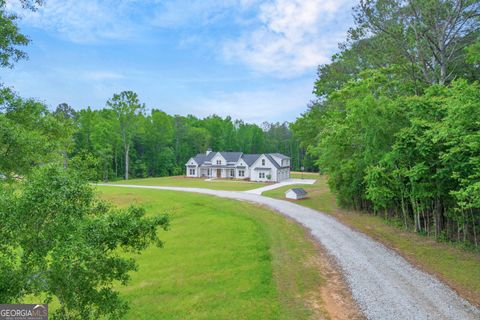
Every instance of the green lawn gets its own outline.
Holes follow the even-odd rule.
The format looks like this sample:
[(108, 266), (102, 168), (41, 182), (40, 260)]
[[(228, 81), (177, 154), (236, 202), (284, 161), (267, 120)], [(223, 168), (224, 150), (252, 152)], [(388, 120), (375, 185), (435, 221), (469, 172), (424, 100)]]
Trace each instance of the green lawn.
[[(128, 286), (119, 288), (121, 293), (129, 302), (131, 308), (126, 318), (131, 319), (306, 319), (312, 316), (309, 299), (324, 282), (320, 269), (310, 261), (317, 251), (314, 243), (300, 226), (277, 214), (257, 206), (242, 202), (195, 194), (188, 194), (170, 191), (128, 189), (117, 187), (99, 187), (102, 197), (118, 205), (143, 204), (150, 216), (167, 212), (172, 215), (171, 230), (159, 234), (165, 242), (165, 248), (151, 247), (137, 257), (139, 271), (132, 274), (132, 281)], [(323, 305), (319, 300), (310, 303)]]
[(293, 171), (290, 173), (290, 177), (293, 178), (302, 178), (302, 177), (306, 179), (316, 179), (319, 177), (319, 173), (305, 172), (299, 172)]
[(335, 196), (329, 190), (326, 177), (315, 174), (308, 174), (308, 178), (316, 178), (317, 182), (313, 185), (306, 185), (290, 186), (262, 193), (266, 196), (283, 199), (285, 191), (293, 187), (303, 187), (309, 194), (309, 198), (295, 202), (296, 203), (333, 215), (346, 224), (369, 235), (375, 239), (394, 249), (414, 264), (420, 266), (427, 271), (435, 274), (475, 304), (480, 305), (480, 255), (449, 244), (439, 243), (434, 240), (403, 229), (395, 226), (381, 217), (344, 210), (340, 209), (336, 204)]
[(207, 181), (203, 178), (189, 178), (182, 176), (173, 176), (169, 177), (149, 178), (114, 181), (113, 184), (132, 184), (137, 185), (160, 186), (192, 187), (205, 188), (219, 190), (226, 190), (241, 191), (253, 189), (265, 186), (265, 184), (261, 183), (237, 180), (217, 180)]

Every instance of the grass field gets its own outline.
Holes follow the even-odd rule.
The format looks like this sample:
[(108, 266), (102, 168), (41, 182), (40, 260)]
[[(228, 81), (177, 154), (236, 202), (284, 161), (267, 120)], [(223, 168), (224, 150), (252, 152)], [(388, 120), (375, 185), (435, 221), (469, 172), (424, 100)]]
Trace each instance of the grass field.
[[(480, 306), (480, 255), (449, 244), (439, 243), (434, 240), (403, 229), (395, 226), (381, 217), (344, 210), (336, 205), (335, 197), (329, 190), (326, 177), (315, 173), (305, 173), (303, 178), (313, 178), (318, 180), (314, 185), (297, 185), (307, 190), (310, 198), (298, 201), (296, 203), (333, 215), (346, 224), (366, 234), (392, 248), (414, 264), (419, 266), (428, 272), (435, 274), (473, 303)], [(289, 186), (265, 192), (262, 195), (283, 199), (285, 191), (295, 186)], [(299, 178), (300, 173), (292, 173), (292, 177)]]
[(172, 176), (170, 177), (149, 178), (141, 179), (122, 180), (113, 182), (112, 183), (118, 184), (129, 184), (153, 186), (164, 186), (187, 187), (205, 188), (219, 190), (224, 190), (241, 191), (253, 189), (265, 186), (265, 184), (261, 183), (237, 180), (217, 180), (207, 181), (203, 178), (189, 178), (182, 176)]
[(187, 194), (170, 191), (143, 190), (108, 187), (99, 187), (102, 197), (120, 206), (125, 206), (134, 203), (143, 205), (150, 216), (167, 212), (172, 216), (171, 230), (159, 234), (166, 245), (161, 249), (152, 246), (136, 258), (139, 264), (139, 271), (132, 274), (132, 282), (126, 287), (119, 287), (120, 292), (129, 302), (131, 308), (126, 319), (306, 319), (312, 315), (312, 305), (322, 304), (321, 300), (311, 301), (312, 293), (317, 292), (324, 282), (320, 268), (311, 262), (317, 251), (315, 244), (301, 227), (278, 214), (247, 203), (195, 194)]

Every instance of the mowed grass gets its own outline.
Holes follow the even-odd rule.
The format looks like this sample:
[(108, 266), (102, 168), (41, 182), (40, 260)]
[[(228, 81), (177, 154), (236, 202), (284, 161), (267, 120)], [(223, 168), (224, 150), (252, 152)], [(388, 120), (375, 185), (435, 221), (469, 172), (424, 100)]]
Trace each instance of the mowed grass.
[(184, 176), (173, 176), (169, 177), (148, 178), (138, 179), (122, 180), (110, 182), (114, 184), (130, 184), (135, 185), (158, 186), (190, 187), (205, 188), (219, 190), (224, 190), (241, 191), (253, 189), (265, 186), (265, 184), (261, 183), (238, 180), (219, 180), (215, 179), (210, 181), (205, 181), (205, 178), (188, 178)]
[[(304, 174), (304, 177), (318, 179), (314, 185), (297, 185), (264, 192), (263, 195), (280, 199), (284, 199), (284, 192), (293, 187), (303, 187), (309, 194), (309, 198), (295, 202), (301, 205), (315, 209), (334, 216), (347, 225), (367, 234), (378, 241), (395, 250), (412, 263), (439, 277), (462, 295), (473, 303), (480, 306), (480, 254), (463, 249), (450, 244), (440, 243), (431, 238), (420, 235), (397, 226), (381, 217), (342, 209), (337, 206), (334, 194), (330, 192), (327, 183), (327, 178), (316, 173)], [(300, 177), (297, 172), (292, 176)]]
[(130, 309), (126, 319), (306, 319), (312, 316), (311, 302), (318, 305), (319, 301), (310, 302), (309, 298), (325, 282), (317, 265), (311, 263), (318, 249), (302, 227), (275, 213), (251, 204), (203, 195), (161, 190), (131, 189), (116, 187), (99, 187), (102, 197), (120, 206), (140, 204), (146, 208), (148, 215), (171, 214), (171, 229), (158, 233), (165, 244), (164, 248), (151, 247), (136, 257), (139, 267), (138, 272), (132, 273), (132, 279), (127, 287), (119, 286), (120, 294), (129, 301)]

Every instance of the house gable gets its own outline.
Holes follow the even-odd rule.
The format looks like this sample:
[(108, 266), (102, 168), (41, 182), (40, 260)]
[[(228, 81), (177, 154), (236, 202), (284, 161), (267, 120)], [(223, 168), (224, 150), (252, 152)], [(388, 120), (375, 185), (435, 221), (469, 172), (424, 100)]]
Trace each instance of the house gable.
[(245, 160), (241, 158), (236, 162), (235, 166), (238, 168), (248, 168), (249, 166)]
[[(269, 169), (277, 167), (276, 164), (272, 158), (269, 158), (267, 154), (262, 154), (252, 163), (251, 168), (257, 169), (266, 168), (264, 169)], [(261, 164), (263, 163), (263, 160), (265, 160), (265, 165)]]
[(194, 158), (190, 158), (185, 165), (188, 166), (197, 166), (199, 165), (195, 160)]
[(276, 153), (267, 154), (272, 157), (280, 167), (289, 167), (290, 165), (290, 158), (282, 154)]
[[(213, 166), (218, 165), (227, 165), (227, 160), (222, 156), (220, 152), (217, 152), (211, 159), (211, 163)], [(220, 161), (220, 164), (216, 163), (219, 161)]]

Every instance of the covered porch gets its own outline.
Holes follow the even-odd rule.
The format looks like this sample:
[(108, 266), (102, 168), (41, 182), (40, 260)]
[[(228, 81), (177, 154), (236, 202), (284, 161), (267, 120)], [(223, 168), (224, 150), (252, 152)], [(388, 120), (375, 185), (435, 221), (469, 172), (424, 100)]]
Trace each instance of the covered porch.
[(235, 171), (235, 167), (219, 166), (212, 166), (210, 167), (202, 167), (200, 171), (201, 177), (216, 178), (236, 178)]

